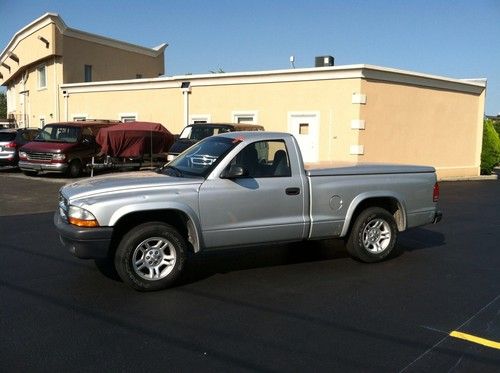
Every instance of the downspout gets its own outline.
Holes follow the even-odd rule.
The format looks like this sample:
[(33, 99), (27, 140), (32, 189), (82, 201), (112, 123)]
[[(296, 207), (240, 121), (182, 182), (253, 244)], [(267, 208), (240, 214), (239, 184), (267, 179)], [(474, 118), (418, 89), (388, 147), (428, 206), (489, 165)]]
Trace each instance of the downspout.
[(26, 115), (26, 107), (27, 103), (26, 96), (26, 83), (28, 76), (28, 71), (26, 70), (22, 77), (23, 93), (23, 123), (25, 128), (28, 127), (29, 123), (30, 122), (25, 119), (27, 119)]
[(184, 108), (184, 127), (188, 126), (189, 124), (189, 95), (191, 91), (191, 89), (190, 82), (182, 82), (181, 84), (181, 88), (183, 96)]
[(59, 87), (57, 81), (57, 67), (56, 56), (54, 56), (54, 92), (55, 106), (55, 110), (54, 112), (56, 121), (60, 121), (59, 104)]
[(65, 120), (67, 123), (68, 119), (68, 101), (69, 93), (66, 92), (68, 91), (63, 91), (64, 102), (65, 112)]

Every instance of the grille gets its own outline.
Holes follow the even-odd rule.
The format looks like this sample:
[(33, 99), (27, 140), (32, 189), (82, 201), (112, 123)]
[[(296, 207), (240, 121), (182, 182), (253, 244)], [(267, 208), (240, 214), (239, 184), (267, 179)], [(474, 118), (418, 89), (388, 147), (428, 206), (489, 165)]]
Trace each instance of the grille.
[(52, 159), (52, 153), (48, 153), (32, 152), (27, 152), (27, 154), (28, 160), (47, 161), (51, 161)]

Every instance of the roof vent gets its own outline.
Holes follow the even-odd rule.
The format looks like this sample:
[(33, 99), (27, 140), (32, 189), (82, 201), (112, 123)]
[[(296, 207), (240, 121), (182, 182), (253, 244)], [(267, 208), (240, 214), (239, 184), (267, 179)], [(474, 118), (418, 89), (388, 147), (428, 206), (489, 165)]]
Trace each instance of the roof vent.
[(334, 66), (334, 57), (332, 56), (318, 56), (316, 57), (315, 58), (315, 67), (323, 67)]

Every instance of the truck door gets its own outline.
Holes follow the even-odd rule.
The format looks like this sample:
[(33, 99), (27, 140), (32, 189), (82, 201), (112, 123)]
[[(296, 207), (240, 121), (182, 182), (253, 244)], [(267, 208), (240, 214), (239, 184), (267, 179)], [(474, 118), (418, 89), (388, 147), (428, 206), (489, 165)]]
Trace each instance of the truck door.
[[(289, 154), (284, 140), (257, 141), (246, 146), (233, 158), (221, 177), (207, 180), (200, 188), (200, 213), (206, 247), (219, 247), (289, 240), (299, 240), (304, 237), (306, 220), (305, 193), (304, 179), (300, 174), (292, 175)], [(241, 175), (228, 177), (226, 172), (230, 169), (239, 170)]]

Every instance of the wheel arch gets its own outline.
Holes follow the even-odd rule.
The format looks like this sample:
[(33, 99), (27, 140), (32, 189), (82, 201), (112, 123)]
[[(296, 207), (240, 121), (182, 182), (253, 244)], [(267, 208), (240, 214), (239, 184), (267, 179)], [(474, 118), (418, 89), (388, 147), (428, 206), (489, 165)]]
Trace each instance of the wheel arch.
[(380, 192), (378, 193), (365, 193), (361, 194), (354, 199), (349, 206), (343, 228), (340, 236), (345, 237), (349, 232), (353, 222), (354, 222), (361, 212), (370, 207), (379, 207), (384, 209), (393, 215), (399, 231), (405, 231), (407, 224), (406, 209), (402, 197), (394, 193), (388, 192)]
[(190, 212), (175, 206), (156, 208), (134, 209), (132, 205), (125, 208), (120, 209), (111, 217), (110, 226), (113, 226), (112, 244), (112, 251), (114, 251), (124, 234), (134, 227), (142, 223), (156, 221), (166, 223), (176, 228), (186, 241), (193, 252), (195, 253), (201, 250), (203, 244), (199, 222), (194, 212)]

